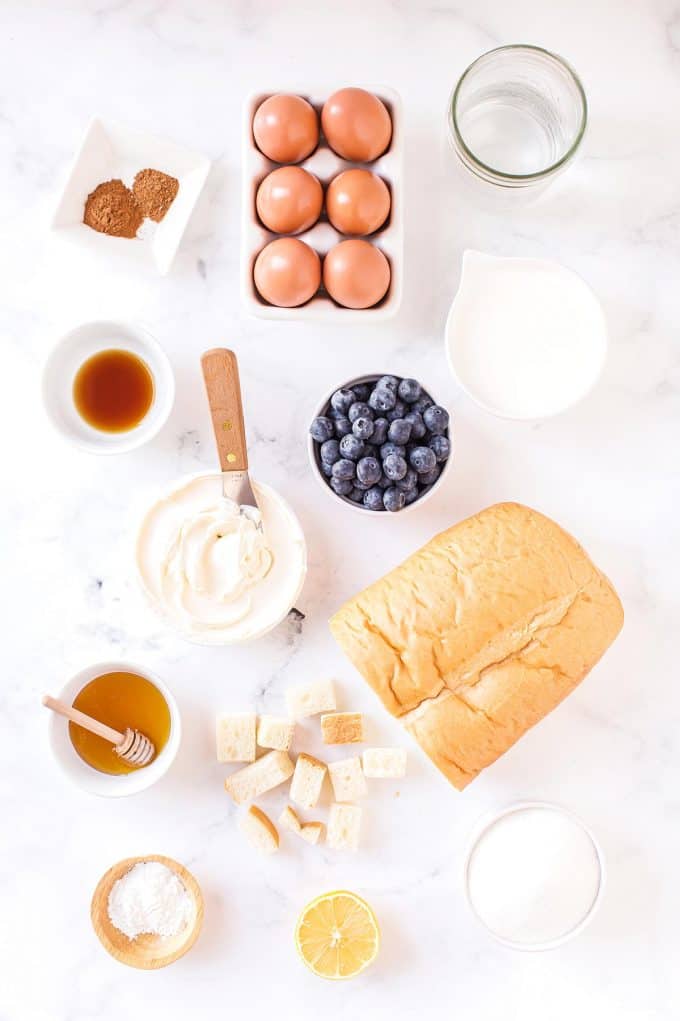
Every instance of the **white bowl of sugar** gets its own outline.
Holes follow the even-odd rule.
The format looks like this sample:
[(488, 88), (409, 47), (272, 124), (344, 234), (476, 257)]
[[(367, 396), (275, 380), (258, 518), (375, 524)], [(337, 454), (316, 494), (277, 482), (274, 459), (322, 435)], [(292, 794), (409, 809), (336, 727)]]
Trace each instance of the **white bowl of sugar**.
[(553, 949), (573, 938), (589, 924), (602, 900), (605, 883), (605, 858), (591, 831), (575, 814), (555, 804), (537, 801), (516, 802), (482, 821), (475, 832), (465, 861), (464, 882), (468, 902), (477, 920), (502, 944), (515, 950), (534, 951)]

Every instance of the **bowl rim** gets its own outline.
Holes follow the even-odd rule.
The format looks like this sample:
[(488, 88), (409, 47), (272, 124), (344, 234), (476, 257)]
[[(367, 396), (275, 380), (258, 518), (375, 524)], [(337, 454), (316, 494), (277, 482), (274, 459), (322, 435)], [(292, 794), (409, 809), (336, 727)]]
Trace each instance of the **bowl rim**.
[[(114, 319), (97, 319), (84, 321), (73, 325), (56, 339), (44, 361), (41, 371), (41, 396), (44, 411), (53, 429), (73, 446), (89, 454), (108, 456), (126, 453), (141, 447), (155, 438), (166, 424), (174, 406), (176, 391), (175, 375), (169, 357), (158, 340), (148, 329), (135, 323)], [(109, 437), (108, 443), (99, 438), (98, 431), (93, 428), (91, 438), (78, 437), (53, 412), (52, 391), (61, 385), (54, 375), (59, 355), (79, 339), (79, 335), (104, 333), (120, 331), (122, 337), (115, 344), (101, 345), (99, 351), (114, 349), (129, 350), (126, 334), (135, 338), (141, 347), (150, 351), (161, 368), (159, 373), (152, 373), (156, 390), (150, 410), (138, 425), (127, 431), (116, 434), (101, 434)], [(147, 422), (155, 404), (162, 409), (152, 422)], [(162, 406), (159, 399), (162, 394)]]
[(147, 766), (131, 773), (118, 775), (104, 773), (88, 765), (76, 752), (68, 736), (68, 721), (54, 713), (50, 712), (47, 723), (50, 748), (59, 769), (70, 782), (92, 795), (108, 798), (120, 798), (136, 794), (148, 789), (160, 780), (172, 766), (181, 744), (182, 730), (179, 708), (172, 692), (156, 673), (133, 662), (121, 660), (112, 660), (93, 663), (80, 669), (63, 684), (57, 697), (71, 705), (78, 692), (89, 682), (106, 673), (119, 672), (135, 673), (152, 683), (159, 691), (168, 705), (171, 722), (170, 734), (165, 745), (157, 757)]
[[(542, 952), (558, 948), (571, 940), (586, 928), (599, 909), (604, 896), (607, 879), (606, 859), (602, 847), (591, 829), (577, 813), (556, 802), (539, 799), (521, 799), (510, 803), (498, 810), (485, 813), (477, 822), (468, 841), (464, 859), (462, 877), (466, 901), (473, 915), (483, 929), (499, 943), (511, 949), (527, 953)], [(553, 810), (575, 823), (589, 839), (593, 847), (599, 868), (599, 881), (593, 901), (579, 922), (562, 935), (550, 940), (533, 944), (510, 940), (501, 936), (491, 929), (478, 912), (473, 902), (470, 890), (470, 865), (475, 852), (485, 834), (497, 823), (508, 815), (531, 809)]]
[[(316, 442), (307, 430), (307, 451), (313, 474), (321, 487), (334, 500), (339, 501), (353, 510), (362, 514), (380, 518), (387, 517), (399, 518), (405, 514), (414, 510), (426, 503), (438, 488), (443, 479), (449, 474), (454, 458), (453, 444), (451, 442), (451, 450), (438, 478), (425, 494), (396, 512), (377, 512), (351, 501), (347, 498), (335, 493), (327, 483), (319, 468), (316, 456)], [(363, 383), (376, 381), (388, 373), (365, 373), (331, 388), (324, 399), (313, 413), (309, 421), (323, 414), (328, 407), (332, 394), (340, 389)], [(435, 403), (439, 403), (434, 397), (430, 388), (421, 384), (426, 393)], [(450, 441), (451, 419), (447, 431), (447, 437)], [(409, 377), (399, 376), (400, 380)]]
[[(244, 639), (239, 639), (216, 641), (207, 641), (186, 632), (175, 625), (170, 617), (162, 609), (154, 595), (148, 590), (141, 573), (136, 552), (145, 516), (141, 519), (135, 532), (134, 547), (134, 572), (147, 604), (160, 620), (177, 635), (190, 644), (207, 648), (219, 648), (246, 645), (268, 635), (277, 628), (294, 608), (304, 586), (308, 572), (308, 548), (305, 534), (298, 516), (287, 499), (278, 490), (266, 483), (262, 483), (255, 476), (251, 476), (251, 480), (272, 490), (283, 503), (297, 526), (303, 545), (304, 561), (298, 585), (290, 607), (270, 625)], [(174, 480), (171, 486), (157, 489), (155, 498), (147, 506), (147, 511), (158, 501), (195, 479), (220, 475), (219, 469), (209, 469), (185, 474)]]

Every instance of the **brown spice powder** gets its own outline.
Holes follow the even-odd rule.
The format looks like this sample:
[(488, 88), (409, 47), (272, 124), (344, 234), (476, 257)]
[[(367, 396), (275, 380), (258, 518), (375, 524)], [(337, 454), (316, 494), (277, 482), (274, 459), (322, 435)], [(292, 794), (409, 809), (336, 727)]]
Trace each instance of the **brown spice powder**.
[(85, 205), (83, 221), (86, 225), (99, 232), (117, 237), (134, 238), (144, 219), (144, 214), (137, 203), (133, 194), (119, 178), (98, 185), (96, 189), (88, 195)]
[(157, 222), (163, 219), (178, 193), (179, 183), (176, 178), (156, 170), (147, 168), (138, 172), (134, 179), (133, 188), (134, 197), (144, 215)]

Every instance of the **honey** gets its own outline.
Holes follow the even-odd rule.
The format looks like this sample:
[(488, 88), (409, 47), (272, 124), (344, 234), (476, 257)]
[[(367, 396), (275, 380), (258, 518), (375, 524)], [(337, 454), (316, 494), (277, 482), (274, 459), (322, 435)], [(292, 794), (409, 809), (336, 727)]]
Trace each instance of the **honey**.
[(78, 368), (73, 385), (73, 397), (76, 410), (89, 425), (100, 431), (114, 433), (129, 431), (137, 426), (148, 413), (154, 398), (154, 382), (152, 373), (144, 361), (131, 351), (120, 349), (107, 349), (92, 355)]
[[(169, 739), (171, 727), (171, 721), (169, 708), (162, 694), (154, 684), (146, 678), (130, 672), (110, 672), (91, 680), (78, 694), (73, 703), (75, 708), (121, 732), (128, 727), (139, 730), (154, 743), (157, 757)], [(132, 773), (137, 767), (125, 762), (118, 756), (109, 742), (69, 722), (69, 736), (76, 752), (88, 765), (101, 772), (117, 775)]]

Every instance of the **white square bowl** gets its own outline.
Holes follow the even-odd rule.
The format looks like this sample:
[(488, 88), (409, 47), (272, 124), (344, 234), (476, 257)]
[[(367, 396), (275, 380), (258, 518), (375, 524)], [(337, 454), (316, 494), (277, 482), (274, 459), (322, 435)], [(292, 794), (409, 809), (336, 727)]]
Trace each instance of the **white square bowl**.
[(357, 166), (372, 171), (385, 180), (391, 192), (391, 209), (387, 224), (365, 239), (382, 251), (390, 263), (391, 281), (387, 295), (376, 305), (367, 309), (350, 309), (339, 306), (322, 289), (302, 306), (288, 308), (273, 306), (264, 301), (255, 288), (253, 274), (255, 259), (266, 244), (277, 236), (262, 225), (256, 213), (256, 194), (258, 186), (267, 174), (280, 165), (270, 160), (260, 152), (255, 143), (252, 128), (253, 119), (258, 106), (276, 91), (290, 92), (308, 99), (319, 115), (325, 101), (333, 92), (333, 88), (308, 90), (284, 89), (253, 93), (246, 98), (243, 108), (242, 143), (241, 300), (247, 313), (257, 318), (346, 323), (354, 322), (369, 323), (389, 319), (396, 314), (401, 304), (404, 255), (403, 204), (403, 113), (401, 98), (395, 90), (384, 86), (360, 85), (381, 99), (389, 111), (392, 122), (392, 139), (386, 152), (372, 163), (359, 163), (345, 160), (335, 154), (321, 135), (319, 147), (298, 165), (318, 177), (324, 189), (324, 207), (321, 219), (308, 230), (295, 236), (308, 244), (323, 258), (331, 248), (345, 237), (328, 222), (325, 212), (325, 192), (330, 181), (342, 171)]
[[(118, 257), (137, 267), (154, 266), (163, 275), (169, 270), (193, 210), (207, 178), (211, 164), (208, 158), (168, 140), (127, 128), (121, 124), (95, 118), (90, 124), (70, 171), (50, 227), (59, 237), (76, 243), (94, 256)], [(101, 183), (118, 178), (130, 187), (136, 173), (144, 168), (152, 168), (175, 177), (179, 182), (178, 194), (161, 223), (145, 220), (138, 237), (133, 239), (121, 238), (99, 233), (83, 223), (84, 206), (88, 195)]]

